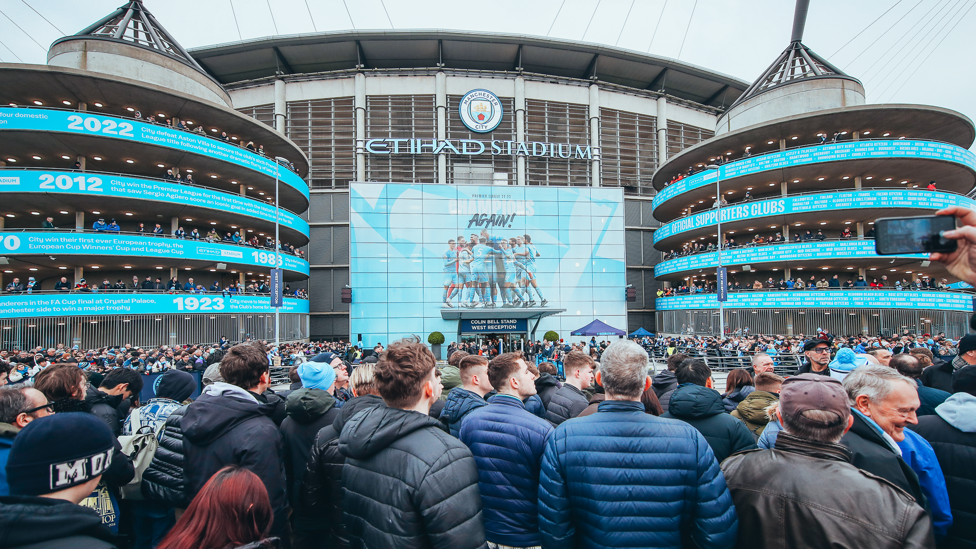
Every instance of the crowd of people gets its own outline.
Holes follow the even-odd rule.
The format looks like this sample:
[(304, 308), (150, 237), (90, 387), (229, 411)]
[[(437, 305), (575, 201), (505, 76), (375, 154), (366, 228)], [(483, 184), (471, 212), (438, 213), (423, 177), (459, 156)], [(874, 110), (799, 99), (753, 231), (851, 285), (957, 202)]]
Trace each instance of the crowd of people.
[[(55, 360), (0, 390), (0, 543), (5, 547), (157, 547), (165, 549), (261, 547), (547, 548), (582, 547), (963, 547), (976, 542), (969, 488), (976, 484), (971, 461), (976, 442), (976, 334), (961, 338), (947, 367), (924, 345), (885, 349), (888, 338), (857, 340), (819, 336), (798, 341), (806, 362), (788, 377), (777, 375), (768, 352), (753, 352), (749, 367), (731, 371), (721, 394), (704, 359), (680, 352), (667, 338), (577, 343), (563, 356), (564, 376), (549, 361), (535, 365), (519, 351), (487, 356), (457, 349), (440, 366), (427, 346), (411, 339), (367, 350), (348, 343), (294, 344), (279, 350), (257, 341), (194, 348), (184, 366), (165, 370), (154, 384), (154, 398), (139, 403), (144, 379), (130, 361), (139, 349), (103, 349), (103, 363), (71, 349), (67, 363)], [(285, 356), (299, 359), (289, 370), (290, 387), (271, 390), (271, 364)], [(656, 372), (646, 349), (662, 345), (673, 350)], [(198, 387), (185, 368), (203, 370), (203, 393), (191, 400)], [(111, 350), (130, 358), (128, 368), (108, 358)], [(762, 348), (756, 337), (745, 337), (737, 347)]]
[[(780, 244), (790, 242), (780, 231), (771, 236), (765, 236), (757, 234), (743, 244), (737, 243), (734, 238), (723, 238), (723, 250), (752, 247), (771, 244)], [(684, 243), (680, 250), (676, 251), (663, 252), (663, 259), (667, 260), (702, 253), (711, 253), (717, 251), (717, 244), (713, 242), (706, 244), (699, 242)], [(804, 234), (794, 233), (792, 243), (827, 241), (827, 237), (819, 229), (815, 235), (810, 230), (806, 230)], [(839, 233), (838, 240), (850, 240), (857, 237), (848, 226)], [(865, 234), (865, 238), (873, 239), (875, 235), (875, 230), (873, 226)]]
[[(849, 276), (842, 284), (838, 273), (828, 278), (822, 275), (818, 280), (816, 275), (812, 275), (806, 282), (802, 276), (787, 278), (780, 277), (778, 281), (769, 276), (765, 282), (755, 278), (753, 283), (742, 285), (736, 277), (728, 282), (727, 292), (765, 290), (823, 290), (862, 289), (908, 291), (930, 290), (947, 291), (952, 290), (946, 278), (936, 280), (926, 275), (912, 279), (904, 278), (891, 282), (886, 275), (872, 278), (870, 283), (862, 276)], [(691, 279), (688, 283), (658, 289), (656, 293), (657, 297), (668, 297), (685, 294), (699, 294), (716, 293), (716, 282)]]
[[(177, 276), (163, 282), (161, 277), (146, 276), (145, 280), (140, 281), (138, 276), (133, 276), (131, 282), (127, 283), (120, 279), (113, 283), (106, 276), (101, 283), (89, 282), (84, 277), (73, 282), (63, 275), (53, 284), (53, 291), (60, 293), (83, 292), (92, 293), (155, 292), (203, 294), (208, 293), (218, 293), (226, 297), (237, 295), (270, 295), (269, 281), (262, 279), (253, 279), (244, 284), (240, 284), (235, 280), (225, 285), (216, 280), (209, 286), (196, 282), (192, 276), (182, 283)], [(44, 290), (39, 282), (32, 277), (28, 278), (27, 284), (22, 283), (19, 277), (15, 277), (3, 288), (6, 294), (28, 294)], [(308, 294), (305, 288), (292, 289), (287, 283), (282, 291), (282, 296), (308, 300)]]

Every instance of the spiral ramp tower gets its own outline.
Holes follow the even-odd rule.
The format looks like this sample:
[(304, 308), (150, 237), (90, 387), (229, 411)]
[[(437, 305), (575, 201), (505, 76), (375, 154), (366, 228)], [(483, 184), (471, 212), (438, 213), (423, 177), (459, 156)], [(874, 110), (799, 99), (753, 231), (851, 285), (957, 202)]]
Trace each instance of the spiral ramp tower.
[[(223, 335), (231, 340), (274, 339), (274, 314), (267, 294), (173, 291), (143, 288), (144, 281), (179, 279), (181, 285), (242, 287), (267, 281), (275, 262), (274, 241), (276, 219), (280, 227), (280, 242), (301, 250), (309, 243), (307, 159), (298, 146), (273, 128), (235, 111), (224, 88), (198, 65), (138, 0), (134, 0), (77, 34), (54, 41), (48, 53), (48, 65), (0, 64), (0, 264), (3, 287), (17, 279), (26, 291), (6, 293), (0, 301), (0, 338), (2, 345), (23, 348), (69, 341), (84, 348), (127, 343), (146, 346), (217, 342)], [(285, 297), (281, 313), (281, 340), (308, 338), (308, 300)], [(284, 281), (293, 289), (304, 288), (309, 275), (309, 263), (298, 252), (281, 254)], [(72, 288), (84, 279), (89, 291), (61, 291), (54, 288), (63, 277)], [(100, 220), (117, 222), (118, 230), (94, 230)], [(234, 232), (246, 241), (256, 236), (256, 247), (235, 242)], [(243, 145), (250, 143), (263, 146), (262, 154)], [(221, 236), (217, 242), (205, 239), (212, 230)], [(188, 238), (173, 237), (182, 228)], [(195, 227), (201, 238), (189, 237)]]

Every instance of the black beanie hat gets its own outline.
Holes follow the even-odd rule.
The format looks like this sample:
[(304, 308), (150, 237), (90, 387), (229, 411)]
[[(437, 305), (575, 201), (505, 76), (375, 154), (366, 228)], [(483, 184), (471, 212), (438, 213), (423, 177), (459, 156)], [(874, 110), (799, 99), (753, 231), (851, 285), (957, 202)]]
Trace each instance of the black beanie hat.
[(976, 350), (976, 334), (967, 334), (961, 338), (959, 342), (957, 351), (960, 355), (964, 354), (969, 351)]
[(91, 414), (76, 413), (59, 413), (32, 421), (17, 434), (9, 454), (6, 469), (10, 495), (39, 496), (56, 492), (85, 483), (104, 473), (111, 464), (115, 440), (112, 431), (102, 420)]
[(154, 387), (154, 392), (156, 397), (161, 398), (167, 398), (181, 403), (187, 399), (194, 391), (197, 387), (197, 380), (189, 373), (174, 369), (171, 369), (166, 371), (155, 380)]

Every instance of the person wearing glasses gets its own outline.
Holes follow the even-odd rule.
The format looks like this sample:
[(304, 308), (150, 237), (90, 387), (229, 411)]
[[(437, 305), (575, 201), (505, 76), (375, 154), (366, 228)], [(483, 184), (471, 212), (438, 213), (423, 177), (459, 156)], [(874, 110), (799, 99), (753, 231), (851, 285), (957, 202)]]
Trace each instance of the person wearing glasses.
[(825, 339), (810, 339), (803, 346), (803, 350), (807, 360), (797, 371), (796, 375), (807, 373), (829, 376), (830, 372), (828, 367), (831, 359), (830, 346), (830, 341)]
[(0, 389), (0, 496), (10, 495), (5, 470), (9, 454), (17, 434), (33, 420), (53, 414), (53, 408), (43, 393), (31, 387), (12, 388)]

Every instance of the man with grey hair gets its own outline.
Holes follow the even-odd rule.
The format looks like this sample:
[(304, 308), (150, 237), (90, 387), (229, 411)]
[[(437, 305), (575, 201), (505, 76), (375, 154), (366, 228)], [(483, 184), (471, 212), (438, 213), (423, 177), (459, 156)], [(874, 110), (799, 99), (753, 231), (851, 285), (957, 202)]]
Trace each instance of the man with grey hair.
[[(552, 548), (582, 545), (608, 547), (653, 547), (676, 546), (685, 538), (701, 548), (730, 548), (735, 545), (737, 522), (725, 481), (711, 448), (699, 432), (683, 422), (659, 418), (646, 413), (640, 400), (642, 393), (650, 388), (647, 352), (631, 340), (617, 340), (604, 351), (596, 381), (605, 389), (606, 397), (595, 414), (566, 421), (559, 425), (549, 438), (542, 461), (539, 490), (539, 524), (543, 547)], [(613, 464), (606, 467), (593, 464)]]
[(753, 373), (753, 377), (763, 372), (774, 373), (774, 363), (771, 357), (768, 354), (760, 352), (753, 356), (751, 363)]
[(905, 429), (909, 424), (917, 424), (916, 411), (920, 405), (915, 382), (892, 368), (883, 366), (866, 365), (856, 368), (843, 382), (852, 410), (854, 425), (841, 442), (855, 453), (854, 465), (894, 483), (914, 496), (917, 501), (930, 510), (937, 540), (944, 537), (952, 523), (952, 519), (944, 477), (933, 449), (920, 435)]
[(32, 421), (53, 414), (53, 410), (44, 394), (31, 387), (16, 386), (0, 389), (0, 496), (8, 495), (9, 491), (5, 469), (7, 459), (17, 434)]
[(930, 547), (934, 544), (932, 524), (925, 512), (910, 496), (886, 482), (851, 465), (851, 452), (838, 442), (854, 421), (844, 388), (837, 379), (809, 373), (788, 378), (783, 384), (777, 418), (783, 426), (772, 449), (739, 453), (722, 462), (722, 466), (740, 521), (738, 546), (756, 549), (779, 547), (870, 547), (875, 548)]

